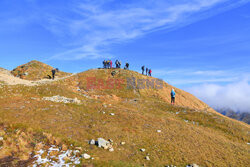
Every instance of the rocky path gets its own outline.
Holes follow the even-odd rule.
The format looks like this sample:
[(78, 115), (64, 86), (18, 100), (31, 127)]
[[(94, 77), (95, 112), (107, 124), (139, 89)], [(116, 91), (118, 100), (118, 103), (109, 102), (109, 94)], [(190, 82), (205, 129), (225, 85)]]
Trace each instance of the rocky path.
[(55, 78), (55, 80), (48, 79), (44, 79), (37, 81), (32, 81), (21, 79), (17, 77), (14, 77), (8, 70), (0, 68), (0, 82), (3, 82), (4, 84), (11, 85), (20, 85), (18, 84), (29, 86), (35, 86), (37, 85), (50, 83), (56, 81), (65, 79), (75, 75), (77, 74), (73, 74), (65, 77), (59, 78)]

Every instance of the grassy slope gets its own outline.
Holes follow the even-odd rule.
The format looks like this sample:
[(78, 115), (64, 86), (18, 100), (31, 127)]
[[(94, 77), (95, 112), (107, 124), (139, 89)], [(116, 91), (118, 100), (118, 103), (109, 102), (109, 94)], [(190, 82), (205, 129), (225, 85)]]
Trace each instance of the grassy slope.
[[(144, 164), (148, 166), (160, 166), (171, 164), (182, 166), (191, 163), (195, 163), (204, 166), (247, 166), (249, 163), (249, 146), (245, 143), (250, 142), (248, 134), (250, 130), (249, 125), (221, 116), (193, 96), (181, 90), (176, 89), (177, 95), (177, 106), (173, 106), (169, 105), (169, 92), (172, 87), (166, 83), (163, 90), (130, 90), (126, 89), (118, 90), (114, 89), (106, 90), (86, 90), (86, 77), (94, 77), (105, 79), (109, 78), (111, 70), (90, 70), (73, 77), (47, 85), (43, 85), (34, 87), (16, 86), (5, 86), (0, 89), (0, 121), (7, 123), (18, 123), (36, 129), (41, 129), (63, 139), (75, 141), (76, 145), (80, 145), (85, 148), (90, 155), (96, 158), (94, 161), (86, 161), (86, 163), (92, 163), (98, 166), (133, 166)], [(112, 138), (116, 144), (114, 145), (115, 152), (110, 152), (87, 144), (86, 140), (96, 139), (100, 137), (107, 139)], [(53, 96), (58, 95), (74, 98), (76, 97), (84, 102), (80, 105), (56, 103), (47, 101), (42, 101), (41, 98), (45, 96)], [(146, 77), (134, 72), (121, 70), (114, 78), (124, 78), (132, 76), (142, 78)], [(148, 153), (151, 161), (146, 161), (144, 158)], [(147, 152), (140, 152), (139, 148), (145, 148)], [(123, 141), (127, 143), (123, 146), (119, 143)], [(157, 133), (158, 128), (163, 132)], [(115, 112), (114, 116), (108, 115)], [(77, 91), (79, 86), (81, 92)], [(107, 105), (106, 109), (103, 104)], [(37, 99), (30, 99), (34, 97)]]
[[(15, 76), (18, 76), (23, 79), (30, 80), (38, 80), (43, 79), (48, 77), (48, 75), (52, 76), (51, 71), (54, 68), (50, 66), (41, 62), (34, 60), (26, 64), (19, 66), (10, 72)], [(69, 73), (59, 71), (59, 72), (56, 73), (57, 78), (58, 77), (63, 77), (69, 75)], [(28, 73), (28, 75), (24, 75), (24, 73)]]

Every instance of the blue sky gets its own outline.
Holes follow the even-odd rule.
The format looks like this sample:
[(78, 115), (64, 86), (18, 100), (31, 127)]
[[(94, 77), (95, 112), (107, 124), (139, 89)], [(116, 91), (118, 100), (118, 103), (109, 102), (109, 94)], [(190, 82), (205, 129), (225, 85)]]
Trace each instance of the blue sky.
[[(245, 81), (249, 86), (250, 74), (250, 0), (156, 0), (139, 0), (135, 1), (129, 0), (52, 0), (0, 0), (0, 7), (0, 66), (8, 69), (12, 69), (33, 59), (39, 60), (68, 72), (78, 72), (101, 66), (102, 61), (109, 58), (113, 60), (120, 59), (123, 63), (129, 62), (132, 70), (140, 71), (140, 67), (144, 65), (152, 69), (153, 76), (163, 79), (173, 85), (192, 92), (206, 85), (225, 86)], [(197, 95), (206, 100), (207, 95)]]

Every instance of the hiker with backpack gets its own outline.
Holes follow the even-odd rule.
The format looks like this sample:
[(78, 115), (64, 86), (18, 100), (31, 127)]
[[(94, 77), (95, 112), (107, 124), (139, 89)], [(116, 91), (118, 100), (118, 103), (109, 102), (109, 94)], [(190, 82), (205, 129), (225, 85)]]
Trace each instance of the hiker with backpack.
[(52, 72), (52, 78), (54, 81), (56, 70), (54, 67), (51, 72)]
[(144, 65), (141, 67), (142, 71), (142, 75), (144, 75), (145, 66)]
[(103, 63), (103, 67), (105, 70), (106, 66), (106, 60), (104, 60)]
[(146, 75), (148, 75), (148, 68), (146, 68)]
[(151, 76), (152, 72), (151, 68), (150, 70), (149, 68), (149, 76)]
[(124, 69), (129, 69), (129, 63), (126, 63)]
[(172, 87), (171, 94), (171, 104), (174, 105), (175, 103), (175, 92), (173, 88)]

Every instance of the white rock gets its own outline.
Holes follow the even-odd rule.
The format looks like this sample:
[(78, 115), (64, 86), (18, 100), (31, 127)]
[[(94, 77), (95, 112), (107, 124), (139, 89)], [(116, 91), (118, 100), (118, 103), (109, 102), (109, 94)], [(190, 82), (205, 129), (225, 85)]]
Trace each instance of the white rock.
[(95, 145), (95, 140), (93, 139), (89, 141), (89, 144), (94, 145)]
[(81, 156), (85, 159), (90, 159), (91, 157), (91, 156), (85, 153)]
[(116, 115), (114, 113), (110, 113), (111, 117), (112, 116)]
[(161, 130), (157, 130), (158, 133), (161, 133)]
[(0, 137), (0, 141), (3, 141), (3, 137)]
[(110, 148), (109, 151), (112, 152), (115, 150), (112, 148)]
[(125, 142), (121, 142), (121, 145), (125, 145), (126, 143)]
[(150, 160), (149, 156), (146, 156), (145, 159), (149, 161), (150, 161)]
[(140, 151), (145, 152), (145, 149), (143, 148), (141, 149), (140, 150)]
[(103, 147), (104, 149), (108, 149), (110, 145), (110, 142), (102, 138), (98, 138), (97, 145), (98, 143), (98, 147)]

